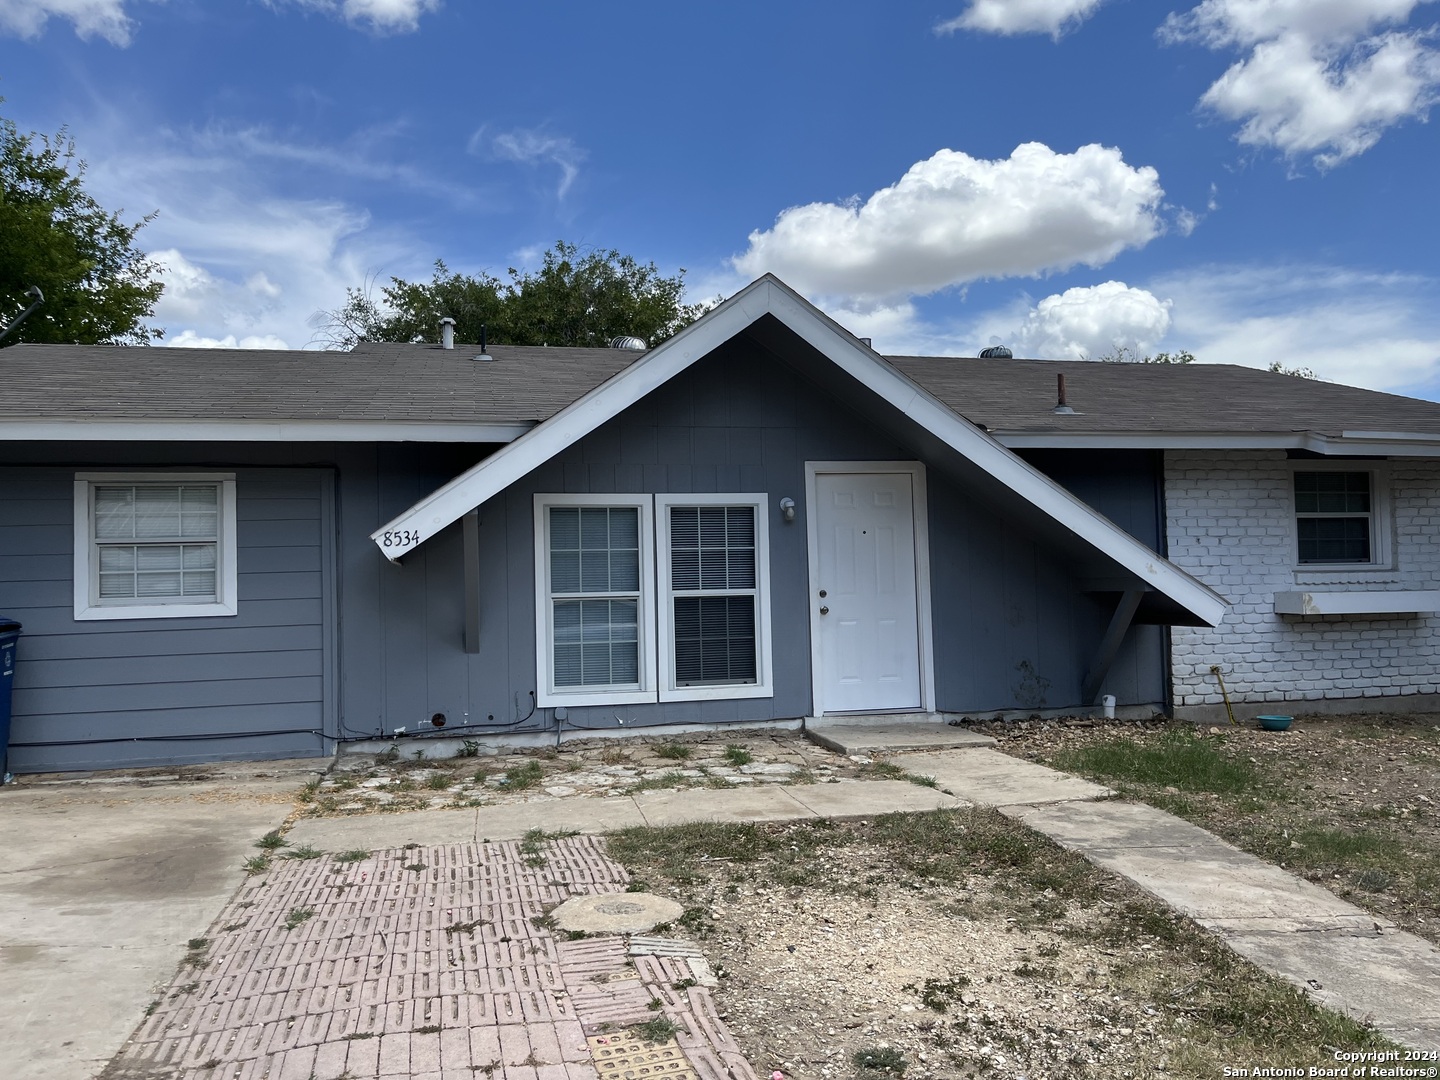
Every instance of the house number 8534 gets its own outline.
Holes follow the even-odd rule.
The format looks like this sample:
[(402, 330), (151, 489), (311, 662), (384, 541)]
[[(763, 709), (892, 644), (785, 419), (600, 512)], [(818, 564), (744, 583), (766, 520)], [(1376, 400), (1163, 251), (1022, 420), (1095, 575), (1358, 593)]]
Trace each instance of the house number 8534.
[(392, 532), (388, 531), (383, 534), (382, 543), (384, 547), (411, 546), (420, 542), (420, 535), (418, 530), (400, 530)]

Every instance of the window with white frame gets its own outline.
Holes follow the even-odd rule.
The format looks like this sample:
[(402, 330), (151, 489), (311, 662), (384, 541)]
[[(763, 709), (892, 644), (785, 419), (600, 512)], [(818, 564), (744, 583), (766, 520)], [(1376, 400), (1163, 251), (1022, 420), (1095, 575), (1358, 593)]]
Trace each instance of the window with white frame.
[(769, 616), (764, 495), (536, 495), (537, 637), (542, 705), (624, 703), (770, 695)]
[(80, 474), (75, 479), (75, 618), (82, 619), (193, 617), (236, 614), (235, 489), (233, 474)]
[(1384, 491), (1379, 470), (1360, 468), (1304, 468), (1295, 468), (1293, 475), (1293, 489), (1296, 526), (1296, 559), (1301, 567), (1332, 566), (1377, 566), (1387, 562), (1388, 532), (1386, 527)]

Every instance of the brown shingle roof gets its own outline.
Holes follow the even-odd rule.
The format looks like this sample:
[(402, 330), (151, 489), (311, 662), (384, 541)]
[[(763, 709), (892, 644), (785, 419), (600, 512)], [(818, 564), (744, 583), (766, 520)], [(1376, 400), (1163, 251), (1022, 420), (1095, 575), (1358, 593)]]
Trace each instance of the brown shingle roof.
[[(1440, 404), (1239, 366), (1210, 364), (1171, 365), (1006, 359), (888, 357), (890, 363), (951, 408), (995, 433), (1250, 433), (1309, 431), (1338, 436), (1342, 431), (1440, 432)], [(1076, 415), (1055, 415), (1057, 374), (1066, 375), (1067, 398)]]
[(364, 343), (351, 352), (211, 349), (18, 344), (0, 351), (0, 420), (333, 420), (522, 424), (546, 419), (642, 355), (634, 350), (490, 346), (491, 362), (474, 362), (478, 345), (445, 350), (436, 346)]
[[(633, 362), (641, 353), (632, 350), (489, 346), (492, 362), (475, 362), (478, 347), (363, 343), (350, 352), (117, 347), (20, 344), (0, 350), (0, 420), (179, 420), (340, 421), (522, 425), (544, 420)], [(1334, 436), (1345, 430), (1440, 432), (1440, 404), (1230, 365), (1153, 365), (1007, 359), (888, 357), (890, 363), (954, 410), (997, 434), (1196, 433), (1280, 433), (1306, 430)], [(1057, 373), (1066, 374), (1069, 401), (1077, 415), (1054, 415)]]

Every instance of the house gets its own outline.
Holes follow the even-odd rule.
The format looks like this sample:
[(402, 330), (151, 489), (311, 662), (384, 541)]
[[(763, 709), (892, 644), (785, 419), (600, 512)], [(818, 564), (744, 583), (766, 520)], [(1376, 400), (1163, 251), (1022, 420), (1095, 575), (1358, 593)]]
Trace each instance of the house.
[[(1431, 695), (1429, 646), (1437, 586), (1427, 547), (1435, 482), (1425, 457), (1440, 444), (1440, 406), (1241, 369), (882, 357), (769, 276), (651, 351), (365, 344), (350, 353), (19, 346), (0, 351), (0, 612), (22, 622), (10, 764), (22, 772), (331, 753), (340, 741), (436, 732), (472, 737), (764, 722), (833, 714), (1051, 712), (1089, 708), (1108, 695), (1133, 712), (1206, 710), (1217, 702), (1212, 663), (1240, 702)], [(1070, 412), (1056, 411), (1056, 373), (1069, 375)]]

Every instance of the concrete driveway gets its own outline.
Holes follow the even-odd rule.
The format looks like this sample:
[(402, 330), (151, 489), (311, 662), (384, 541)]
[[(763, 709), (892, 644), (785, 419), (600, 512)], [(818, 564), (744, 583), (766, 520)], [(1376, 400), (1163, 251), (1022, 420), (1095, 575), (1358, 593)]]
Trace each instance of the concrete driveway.
[(323, 758), (185, 770), (197, 779), (107, 780), (47, 784), (31, 782), (0, 788), (0, 820), (5, 824), (0, 853), (0, 1046), (5, 1047), (3, 1073), (10, 1080), (89, 1080), (113, 1057), (144, 1017), (146, 1007), (171, 980), (191, 938), (201, 936), (245, 878), (241, 865), (254, 852), (254, 840), (284, 822), (298, 788), (329, 763)]

